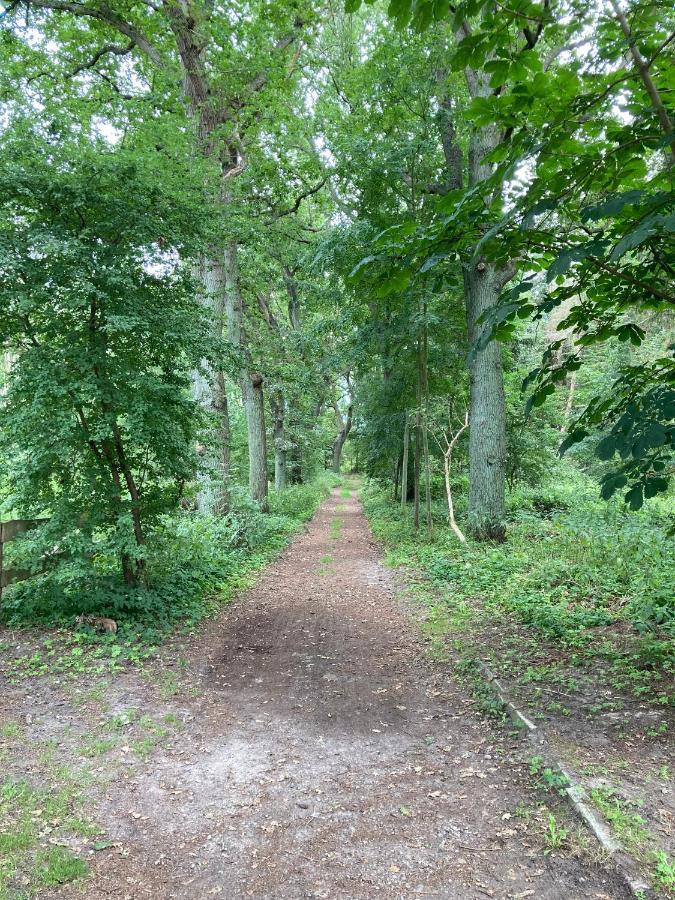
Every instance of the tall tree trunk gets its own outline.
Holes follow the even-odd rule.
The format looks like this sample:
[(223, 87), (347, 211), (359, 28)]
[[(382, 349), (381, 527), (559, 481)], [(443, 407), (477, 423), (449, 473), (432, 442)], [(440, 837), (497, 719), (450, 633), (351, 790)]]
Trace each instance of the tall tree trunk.
[[(192, 377), (194, 399), (202, 406), (217, 417), (217, 425), (212, 440), (208, 441), (203, 451), (203, 459), (198, 476), (197, 509), (204, 514), (223, 514), (229, 507), (230, 461), (231, 457), (229, 412), (224, 373), (211, 368), (207, 362), (203, 360), (202, 371), (194, 371)], [(213, 247), (208, 255), (200, 261), (199, 274), (204, 290), (204, 304), (208, 310), (213, 334), (216, 339), (222, 338), (226, 284), (224, 260), (220, 251)]]
[(338, 433), (333, 443), (332, 460), (332, 471), (337, 474), (340, 474), (342, 452), (344, 445), (351, 430), (353, 414), (353, 404), (351, 399), (350, 399), (346, 417), (343, 417), (337, 402), (334, 403), (334, 407), (338, 429)]
[(424, 404), (422, 426), (422, 444), (425, 478), (425, 518), (428, 533), (431, 537), (433, 526), (431, 504), (431, 487), (430, 460), (428, 438), (428, 402), (429, 398), (428, 383), (428, 341), (426, 321), (427, 306), (424, 302), (423, 310), (425, 321), (424, 330), (420, 346), (419, 364), (420, 368), (420, 398)]
[(243, 370), (240, 375), (240, 384), (246, 417), (247, 425), (249, 460), (249, 489), (252, 499), (257, 502), (265, 512), (268, 508), (267, 455), (263, 386), (263, 378), (257, 373), (253, 373)]
[(405, 421), (403, 441), (403, 454), (401, 474), (401, 512), (405, 514), (407, 509), (408, 479), (409, 455), (409, 436), (410, 432), (408, 411), (405, 412)]
[(285, 435), (285, 400), (281, 391), (275, 391), (270, 398), (270, 404), (273, 420), (273, 432), (275, 467), (275, 491), (284, 491), (287, 486), (287, 451)]
[(340, 474), (341, 468), (341, 458), (342, 450), (347, 436), (342, 430), (336, 438), (333, 445), (332, 460), (332, 471), (336, 474)]
[[(479, 351), (474, 344), (481, 330), (477, 319), (496, 304), (502, 288), (514, 274), (515, 266), (510, 263), (499, 271), (487, 261), (469, 251), (462, 260), (467, 326), (470, 347), (469, 368), (470, 383), (469, 494), (469, 525), (475, 538), (504, 540), (505, 499), (506, 415), (500, 344), (493, 341)], [(476, 187), (492, 175), (493, 164), (484, 161), (486, 156), (500, 144), (501, 134), (493, 125), (474, 127), (470, 133), (467, 160), (468, 188)], [(443, 191), (463, 187), (465, 183), (464, 156), (455, 131), (452, 99), (446, 96), (441, 103), (442, 115), (439, 119), (448, 179)], [(467, 67), (464, 72), (470, 98), (492, 96), (489, 73)], [(458, 42), (471, 33), (470, 24), (462, 22), (456, 35)]]
[(421, 388), (418, 367), (418, 372), (416, 394), (417, 405), (415, 423), (415, 437), (413, 474), (414, 480), (413, 519), (414, 529), (419, 530), (420, 514), (420, 489), (421, 467)]
[(499, 272), (489, 263), (480, 259), (464, 266), (464, 281), (469, 342), (473, 349), (470, 355), (469, 371), (470, 379), (470, 399), (469, 464), (470, 482), (468, 518), (472, 533), (479, 539), (503, 540), (505, 535), (506, 416), (501, 353), (499, 342), (491, 341), (481, 349), (475, 349), (483, 327), (479, 322), (480, 317), (496, 304), (506, 273)]
[(469, 427), (469, 419), (467, 410), (463, 423), (453, 435), (452, 432), (452, 421), (450, 416), (448, 433), (445, 437), (446, 446), (443, 454), (445, 487), (448, 510), (448, 523), (451, 529), (462, 543), (466, 543), (466, 538), (456, 522), (455, 518), (451, 479), (452, 459), (452, 455), (454, 447), (463, 433)]
[(252, 371), (248, 364), (249, 358), (244, 327), (244, 304), (239, 277), (236, 241), (227, 245), (225, 253), (225, 281), (226, 285), (225, 302), (228, 339), (244, 358), (239, 373), (239, 383), (246, 415), (249, 459), (249, 488), (251, 497), (265, 510), (268, 508), (267, 455), (263, 387), (263, 379), (260, 374)]

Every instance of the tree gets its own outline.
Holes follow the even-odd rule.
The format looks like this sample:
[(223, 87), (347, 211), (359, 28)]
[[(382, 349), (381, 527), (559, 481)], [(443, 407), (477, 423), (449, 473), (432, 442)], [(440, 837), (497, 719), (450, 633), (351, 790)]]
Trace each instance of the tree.
[[(44, 0), (11, 3), (7, 12), (12, 16), (13, 54), (22, 59), (31, 79), (51, 78), (58, 87), (70, 79), (78, 79), (78, 89), (98, 99), (98, 77), (119, 97), (123, 63), (129, 64), (159, 109), (170, 110), (178, 93), (187, 110), (194, 151), (208, 163), (211, 172), (209, 206), (224, 223), (222, 233), (214, 238), (197, 267), (203, 278), (203, 297), (210, 314), (214, 339), (219, 339), (226, 319), (226, 335), (239, 362), (238, 381), (246, 411), (250, 464), (249, 481), (252, 497), (265, 507), (267, 493), (263, 379), (253, 365), (244, 327), (247, 306), (239, 274), (240, 222), (242, 191), (235, 184), (248, 165), (248, 144), (258, 139), (264, 106), (282, 99), (293, 83), (294, 49), (306, 28), (307, 17), (299, 4), (288, 9), (252, 1), (240, 15), (224, 16), (211, 4), (132, 4), (119, 0), (112, 6)], [(197, 385), (202, 402), (216, 411), (222, 418), (221, 439), (226, 441), (229, 433), (227, 401), (222, 374), (216, 370), (209, 374), (209, 391), (201, 379)], [(33, 11), (32, 29), (36, 24), (58, 44), (62, 64), (48, 50), (35, 52), (27, 29), (20, 24), (16, 14), (21, 4)], [(228, 484), (228, 451), (220, 453), (221, 484)], [(222, 507), (226, 498), (222, 496), (216, 504)]]
[(14, 354), (3, 404), (2, 457), (11, 463), (15, 505), (24, 515), (51, 516), (44, 540), (76, 555), (117, 552), (126, 584), (133, 587), (145, 581), (146, 526), (176, 504), (196, 468), (195, 446), (204, 422), (189, 394), (190, 373), (206, 357), (216, 359), (202, 307), (194, 300), (194, 286), (185, 269), (172, 260), (177, 251), (194, 258), (200, 242), (199, 210), (168, 189), (156, 172), (141, 171), (137, 160), (124, 153), (81, 151), (71, 145), (63, 157), (33, 136), (29, 149), (15, 143), (0, 167), (0, 194), (3, 198), (0, 219), (0, 346)]
[[(351, 380), (351, 373), (347, 372), (344, 377), (345, 390), (345, 394), (344, 398), (337, 398), (332, 401), (332, 405), (335, 413), (337, 428), (337, 434), (333, 443), (332, 452), (332, 469), (334, 473), (340, 474), (342, 452), (352, 427), (354, 402), (353, 398)], [(344, 415), (340, 405), (341, 401), (346, 405), (346, 412)]]
[(673, 172), (672, 119), (662, 98), (668, 95), (671, 66), (667, 48), (672, 41), (672, 10), (666, 4), (633, 2), (625, 12), (612, 2), (612, 10), (584, 10), (590, 36), (580, 49), (563, 51), (568, 25), (551, 21), (549, 65), (534, 75), (522, 66), (514, 75), (519, 104), (507, 104), (498, 96), (475, 111), (481, 121), (499, 122), (510, 133), (508, 153), (491, 176), (502, 181), (513, 173), (515, 163), (527, 169), (528, 175), (515, 193), (511, 210), (495, 228), (485, 252), (527, 257), (529, 272), (502, 299), (488, 319), (488, 334), (503, 338), (513, 332), (517, 318), (539, 318), (566, 309), (538, 367), (526, 378), (530, 408), (539, 406), (583, 366), (589, 349), (613, 342), (638, 348), (647, 338), (663, 336), (661, 353), (631, 362), (629, 355), (607, 389), (596, 392), (579, 415), (569, 423), (560, 453), (594, 434), (600, 460), (617, 462), (604, 471), (601, 494), (606, 499), (625, 487), (624, 497), (633, 510), (668, 486), (675, 446), (675, 369), (668, 316), (675, 302), (672, 286)]

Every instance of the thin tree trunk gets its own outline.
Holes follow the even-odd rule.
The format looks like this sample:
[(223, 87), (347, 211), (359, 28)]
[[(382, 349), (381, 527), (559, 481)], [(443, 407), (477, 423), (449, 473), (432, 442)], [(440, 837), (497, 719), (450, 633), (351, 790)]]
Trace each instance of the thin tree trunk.
[(451, 451), (444, 455), (444, 472), (446, 493), (448, 509), (448, 522), (451, 529), (462, 543), (466, 543), (466, 538), (456, 522), (454, 512), (454, 507), (452, 495), (451, 479), (450, 475), (451, 469)]
[(425, 514), (427, 530), (430, 537), (433, 529), (431, 502), (431, 487), (430, 462), (428, 436), (428, 342), (426, 322), (427, 307), (425, 302), (423, 309), (425, 318), (424, 331), (421, 344), (421, 352), (419, 361), (421, 381), (421, 398), (424, 403), (422, 430), (422, 439), (425, 475)]
[(285, 436), (285, 402), (282, 392), (276, 391), (270, 399), (270, 403), (273, 420), (273, 433), (275, 464), (275, 491), (284, 491), (287, 486), (287, 452)]
[(401, 473), (401, 511), (404, 515), (407, 510), (408, 476), (409, 458), (409, 418), (406, 410), (405, 417), (405, 421), (403, 441), (403, 457)]
[[(262, 375), (251, 371), (247, 365), (242, 365), (239, 372), (239, 383), (246, 417), (249, 455), (249, 489), (252, 499), (258, 503), (264, 511), (268, 508), (267, 455), (263, 387)], [(236, 242), (231, 242), (227, 247), (225, 253), (225, 276), (226, 290), (225, 297), (228, 339), (243, 355), (246, 360), (248, 356), (244, 326), (244, 306), (239, 277)]]
[[(646, 91), (658, 116), (662, 131), (667, 136), (671, 137), (673, 133), (673, 125), (662, 99), (651, 76), (648, 63), (644, 58), (637, 44), (625, 14), (621, 9), (617, 0), (610, 0), (636, 66)], [(670, 146), (671, 154), (675, 158), (675, 142), (671, 139)]]
[[(193, 372), (192, 378), (194, 399), (204, 408), (217, 416), (216, 441), (208, 441), (203, 451), (204, 458), (198, 474), (197, 510), (204, 514), (223, 514), (229, 507), (230, 461), (231, 457), (229, 411), (224, 375), (221, 371), (214, 370), (204, 360), (201, 369)], [(199, 276), (204, 288), (204, 304), (208, 310), (213, 335), (217, 339), (222, 338), (223, 328), (224, 296), (226, 287), (225, 280), (224, 261), (217, 248), (212, 248), (208, 256), (200, 261)]]
[(421, 446), (421, 388), (419, 380), (419, 370), (418, 368), (417, 388), (416, 393), (417, 405), (415, 423), (414, 472), (414, 493), (413, 522), (415, 530), (419, 530), (420, 514), (420, 506)]
[(448, 509), (448, 522), (451, 529), (461, 542), (464, 543), (466, 539), (463, 533), (457, 524), (455, 519), (451, 480), (452, 454), (454, 447), (462, 434), (468, 427), (469, 423), (468, 410), (463, 424), (459, 429), (448, 441), (446, 437), (447, 446), (443, 454), (444, 466), (444, 474), (446, 494)]

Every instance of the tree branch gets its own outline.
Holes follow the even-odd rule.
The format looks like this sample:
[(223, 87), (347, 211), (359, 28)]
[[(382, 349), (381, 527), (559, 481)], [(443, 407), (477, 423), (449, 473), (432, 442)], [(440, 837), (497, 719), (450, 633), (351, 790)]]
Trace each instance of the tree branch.
[(319, 183), (309, 188), (304, 192), (298, 196), (292, 206), (285, 209), (275, 212), (266, 224), (271, 224), (281, 218), (296, 213), (299, 209), (303, 201), (313, 195), (319, 192), (326, 183), (329, 178), (325, 175)]
[(127, 37), (159, 67), (163, 67), (164, 63), (159, 52), (143, 34), (140, 30), (117, 14), (104, 3), (96, 7), (91, 7), (68, 0), (25, 0), (27, 6), (59, 12), (69, 12), (77, 16), (92, 18), (105, 23)]
[[(658, 116), (661, 127), (666, 135), (671, 135), (673, 131), (673, 125), (659, 93), (649, 71), (649, 65), (640, 52), (625, 15), (616, 0), (610, 0), (632, 56), (638, 70), (645, 89)], [(671, 153), (675, 159), (675, 140), (670, 145)]]
[(134, 41), (132, 41), (124, 47), (112, 44), (106, 44), (97, 51), (89, 61), (79, 65), (66, 77), (70, 78), (74, 77), (81, 72), (86, 70), (93, 69), (98, 61), (106, 55), (111, 54), (121, 56), (128, 55), (136, 45)]

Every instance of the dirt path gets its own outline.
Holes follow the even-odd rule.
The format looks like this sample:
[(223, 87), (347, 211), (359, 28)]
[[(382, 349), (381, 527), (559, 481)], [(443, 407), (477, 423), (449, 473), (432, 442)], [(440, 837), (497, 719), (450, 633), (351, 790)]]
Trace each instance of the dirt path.
[[(185, 730), (140, 766), (126, 766), (123, 754), (110, 763), (111, 780), (91, 810), (121, 854), (112, 850), (95, 855), (91, 879), (63, 890), (57, 896), (96, 898), (351, 898), (358, 899), (431, 897), (474, 900), (485, 898), (615, 898), (627, 896), (610, 873), (570, 854), (546, 854), (538, 820), (513, 813), (540, 805), (511, 756), (507, 737), (496, 735), (472, 710), (472, 702), (446, 673), (428, 664), (409, 618), (398, 608), (390, 573), (383, 567), (358, 501), (335, 492), (319, 511), (308, 529), (236, 604), (208, 626), (189, 652), (187, 684), (199, 684), (198, 696), (165, 701), (162, 708), (185, 721)], [(155, 688), (129, 674), (109, 689), (111, 707), (156, 709)]]

